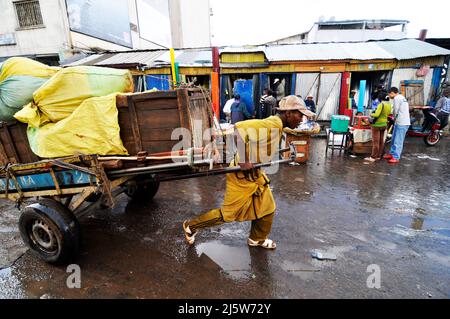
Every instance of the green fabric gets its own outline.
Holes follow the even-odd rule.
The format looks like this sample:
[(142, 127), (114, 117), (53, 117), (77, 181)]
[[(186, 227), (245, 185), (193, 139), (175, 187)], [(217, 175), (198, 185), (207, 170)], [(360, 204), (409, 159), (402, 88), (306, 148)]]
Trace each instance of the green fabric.
[(378, 106), (376, 110), (371, 114), (371, 117), (376, 119), (374, 123), (371, 125), (374, 127), (386, 127), (387, 125), (387, 120), (392, 111), (392, 107), (390, 103), (386, 102), (381, 102)]
[(14, 115), (17, 111), (21, 110), (24, 106), (32, 101), (33, 92), (46, 82), (48, 79), (29, 76), (11, 76), (0, 83), (0, 121), (9, 121), (14, 120)]

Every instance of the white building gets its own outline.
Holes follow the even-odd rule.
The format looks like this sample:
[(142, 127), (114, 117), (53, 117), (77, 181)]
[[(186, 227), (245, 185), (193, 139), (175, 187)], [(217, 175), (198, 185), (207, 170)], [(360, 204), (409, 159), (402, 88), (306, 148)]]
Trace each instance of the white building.
[(283, 44), (306, 43), (350, 42), (363, 42), (371, 40), (397, 40), (406, 38), (407, 34), (407, 25), (410, 21), (402, 20), (347, 20), (345, 21), (328, 21), (316, 22), (309, 31), (269, 42), (268, 44)]
[(78, 53), (85, 51), (122, 51), (134, 49), (152, 49), (174, 47), (193, 47), (210, 46), (209, 0), (198, 0), (194, 1), (182, 0), (25, 0), (0, 0), (0, 61), (13, 56), (26, 56), (36, 59), (45, 63), (54, 65)]

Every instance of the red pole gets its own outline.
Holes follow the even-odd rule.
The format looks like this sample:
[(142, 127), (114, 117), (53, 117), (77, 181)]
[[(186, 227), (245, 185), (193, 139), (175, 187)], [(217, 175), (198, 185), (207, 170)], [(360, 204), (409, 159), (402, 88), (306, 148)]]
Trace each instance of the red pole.
[(348, 103), (350, 91), (351, 77), (351, 73), (349, 72), (343, 72), (342, 77), (342, 81), (340, 97), (339, 112), (340, 115), (345, 115), (347, 110), (349, 106)]
[(214, 114), (215, 114), (218, 120), (220, 120), (220, 84), (219, 79), (220, 65), (219, 48), (217, 47), (212, 47), (212, 57), (213, 71), (211, 75), (211, 94)]
[(219, 76), (218, 72), (212, 72), (211, 77), (211, 87), (212, 105), (214, 113), (217, 119), (220, 120), (220, 112), (219, 107), (220, 103), (219, 92)]

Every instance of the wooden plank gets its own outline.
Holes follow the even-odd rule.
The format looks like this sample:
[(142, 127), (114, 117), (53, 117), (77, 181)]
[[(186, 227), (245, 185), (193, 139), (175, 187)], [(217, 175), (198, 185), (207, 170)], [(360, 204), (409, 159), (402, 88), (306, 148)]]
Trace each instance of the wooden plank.
[(72, 212), (74, 211), (83, 204), (86, 199), (87, 198), (98, 189), (96, 188), (87, 188), (83, 190), (78, 198), (70, 204), (69, 208)]
[(191, 128), (191, 124), (189, 120), (190, 120), (188, 114), (189, 116), (189, 98), (188, 93), (186, 89), (179, 89), (175, 92), (177, 92), (177, 101), (178, 113), (180, 124), (181, 127), (186, 128), (190, 130)]
[(142, 140), (143, 144), (144, 142), (159, 141), (164, 141), (171, 140), (171, 138), (173, 130), (172, 128), (156, 128), (149, 126), (141, 126)]
[(176, 109), (178, 108), (176, 99), (151, 99), (149, 100), (145, 100), (135, 101), (135, 107), (137, 112), (141, 111), (142, 110), (151, 110), (153, 111), (169, 109)]
[(150, 153), (155, 153), (171, 151), (172, 149), (179, 141), (153, 141), (151, 142), (143, 142), (143, 146), (144, 150)]
[(175, 99), (177, 98), (176, 91), (162, 91), (143, 93), (138, 93), (130, 95), (135, 102), (143, 101), (147, 101), (155, 99)]
[(59, 195), (61, 195), (61, 189), (60, 187), (57, 179), (53, 169), (51, 168), (50, 167), (49, 171), (55, 186), (56, 190)]
[(22, 137), (23, 141), (24, 153), (25, 154), (27, 155), (25, 160), (28, 162), (34, 162), (39, 160), (39, 157), (34, 154), (29, 143), (27, 134), (26, 133), (26, 125), (17, 123), (17, 125), (18, 135)]
[(116, 98), (116, 107), (119, 108), (127, 108), (128, 106), (128, 96), (126, 95), (117, 95)]
[(15, 143), (14, 143), (11, 135), (9, 129), (8, 125), (7, 124), (4, 128), (4, 132), (6, 133), (6, 137), (7, 141), (11, 146), (11, 148), (14, 159), (13, 163), (20, 163), (20, 158), (15, 147)]
[(171, 110), (147, 111), (141, 111), (138, 121), (140, 127), (144, 127), (158, 128), (160, 129), (165, 128), (169, 128), (173, 129), (181, 127), (185, 127), (180, 122), (180, 120), (177, 109)]
[(138, 120), (137, 114), (134, 105), (133, 97), (129, 95), (128, 100), (128, 107), (130, 118), (130, 122), (132, 127), (132, 131), (135, 141), (135, 149), (136, 153), (142, 151), (141, 135), (140, 134)]
[(2, 142), (0, 140), (0, 163), (1, 165), (5, 165), (9, 163), (9, 159), (6, 151)]

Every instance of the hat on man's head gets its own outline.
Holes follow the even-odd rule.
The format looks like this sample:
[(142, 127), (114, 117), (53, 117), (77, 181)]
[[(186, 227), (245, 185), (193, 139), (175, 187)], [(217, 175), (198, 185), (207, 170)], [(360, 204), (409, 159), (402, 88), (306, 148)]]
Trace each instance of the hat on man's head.
[(286, 111), (294, 111), (296, 110), (309, 117), (314, 117), (316, 114), (308, 110), (303, 100), (294, 95), (284, 97), (281, 101), (280, 100), (279, 107), (276, 109), (281, 112)]
[(279, 81), (280, 83), (280, 79), (276, 78), (274, 81), (274, 84), (278, 83)]

